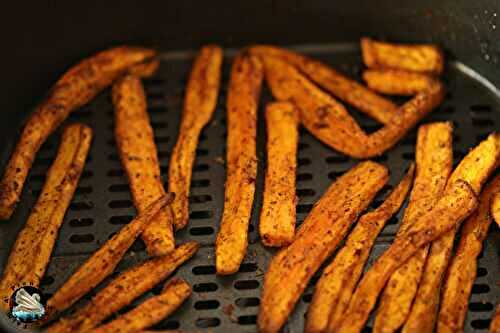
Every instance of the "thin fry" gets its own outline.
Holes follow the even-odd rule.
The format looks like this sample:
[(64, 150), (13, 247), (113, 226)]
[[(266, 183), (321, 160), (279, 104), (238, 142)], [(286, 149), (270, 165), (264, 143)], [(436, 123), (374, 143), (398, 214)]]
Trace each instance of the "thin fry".
[(296, 212), (296, 180), (298, 133), (298, 111), (293, 104), (285, 102), (277, 102), (268, 105), (266, 109), (267, 141), (267, 164), (262, 208), (260, 216), (259, 229), (263, 245), (280, 247), (291, 243), (295, 234)]
[(490, 327), (489, 330), (490, 333), (500, 333), (500, 305), (499, 303), (496, 307), (496, 311), (491, 321)]
[(500, 190), (500, 174), (490, 182), (481, 193), (479, 207), (464, 223), (461, 232), (460, 242), (447, 270), (445, 281), (443, 287), (437, 324), (437, 333), (449, 333), (463, 332), (465, 319), (468, 309), (468, 303), (473, 283), (476, 277), (477, 258), (481, 251), (483, 242), (487, 235), (488, 230), (492, 221), (490, 213), (490, 203), (493, 195)]
[[(419, 128), (416, 149), (416, 156), (417, 174), (408, 205), (405, 212), (400, 228), (396, 237), (401, 237), (411, 226), (413, 222), (432, 208), (442, 195), (452, 169), (453, 160), (452, 137), (452, 125), (447, 122), (426, 124)], [(418, 250), (416, 254), (412, 257), (392, 274), (380, 298), (373, 329), (374, 332), (394, 332), (403, 325), (410, 311), (413, 300), (416, 294), (428, 251), (428, 245)]]
[(186, 226), (189, 219), (188, 201), (192, 174), (192, 169), (195, 158), (198, 141), (201, 132), (211, 118), (216, 106), (220, 83), (221, 67), (223, 55), (221, 47), (210, 45), (202, 48), (194, 62), (188, 83), (184, 103), (184, 107), (179, 135), (170, 160), (169, 169), (169, 191), (176, 193), (176, 198), (172, 206), (174, 217), (174, 225), (177, 230)]
[(366, 66), (370, 68), (388, 68), (399, 69), (417, 72), (422, 72), (436, 74), (441, 74), (444, 67), (444, 57), (442, 52), (436, 45), (428, 44), (392, 44), (378, 41), (368, 38), (362, 38), (361, 41), (363, 60)]
[(160, 65), (160, 63), (159, 59), (154, 58), (152, 60), (132, 66), (128, 71), (128, 74), (139, 77), (144, 78), (149, 78), (153, 76), (157, 71)]
[(254, 197), (257, 168), (256, 146), (257, 110), (263, 76), (263, 70), (262, 65), (256, 57), (244, 53), (237, 56), (232, 66), (227, 105), (227, 164), (224, 209), (219, 231), (217, 235), (215, 251), (216, 255), (216, 266), (217, 274), (225, 275), (234, 273), (238, 270), (246, 252), (248, 240), (248, 229)]
[(384, 94), (393, 95), (412, 96), (418, 93), (426, 90), (435, 85), (436, 79), (432, 76), (424, 73), (412, 72), (402, 70), (386, 69), (370, 69), (364, 71), (363, 78), (369, 88), (377, 92)]
[[(113, 85), (112, 96), (115, 112), (115, 138), (122, 165), (127, 174), (134, 204), (138, 212), (142, 213), (151, 203), (165, 195), (165, 191), (160, 176), (160, 170), (153, 130), (150, 124), (147, 110), (145, 93), (140, 80), (136, 77), (128, 75), (119, 80)], [(175, 242), (172, 227), (172, 214), (171, 207), (165, 207), (155, 216), (153, 221), (148, 225), (142, 234), (148, 253), (153, 256), (168, 254), (175, 248)]]
[(294, 67), (275, 57), (267, 56), (261, 57), (265, 65), (267, 81), (275, 98), (282, 101), (292, 101), (300, 110), (301, 123), (314, 135), (320, 140), (334, 149), (355, 158), (367, 158), (379, 155), (396, 144), (406, 133), (410, 129), (441, 102), (444, 96), (444, 86), (438, 82), (427, 90), (418, 94), (400, 108), (391, 119), (391, 122), (372, 134), (368, 135), (364, 132), (343, 106), (330, 96), (322, 91), (301, 74)]
[(302, 73), (317, 84), (344, 102), (351, 105), (383, 124), (387, 124), (391, 122), (391, 118), (397, 113), (398, 107), (391, 101), (383, 97), (378, 95), (361, 84), (347, 77), (328, 66), (320, 62), (297, 53), (284, 49), (272, 46), (259, 45), (249, 49), (254, 54), (262, 56), (271, 56), (278, 57), (297, 68)]
[[(451, 257), (457, 226), (441, 236), (431, 244), (430, 249), (416, 296), (413, 302), (409, 316), (403, 328), (403, 332), (424, 332), (433, 330), (436, 322), (440, 296), (441, 285)], [(500, 155), (500, 149), (494, 133), (467, 154), (455, 169), (448, 180), (447, 188), (451, 186), (456, 180), (460, 179), (466, 181), (471, 187), (476, 194), (479, 194), (483, 185), (497, 166), (497, 160)]]
[(316, 204), (298, 231), (294, 241), (287, 247), (283, 249), (274, 257), (269, 265), (265, 276), (258, 318), (259, 331), (265, 333), (278, 332), (285, 322), (311, 278), (325, 260), (330, 256), (347, 233), (350, 226), (361, 212), (365, 210), (376, 194), (388, 180), (388, 171), (384, 166), (370, 161), (366, 161), (359, 164), (336, 180)]
[(4, 175), (0, 183), (0, 219), (7, 219), (11, 216), (16, 204), (19, 200), (20, 195), (28, 173), (39, 149), (48, 137), (67, 117), (72, 111), (86, 104), (113, 81), (133, 65), (144, 62), (155, 56), (155, 52), (150, 49), (123, 46), (104, 51), (84, 60), (66, 72), (51, 89), (48, 95), (32, 114), (25, 125), (19, 140), (5, 170)]
[(150, 298), (145, 301), (132, 310), (120, 316), (116, 319), (89, 332), (94, 333), (135, 333), (138, 331), (154, 325), (167, 317), (177, 309), (191, 294), (191, 287), (183, 280), (178, 278), (174, 278), (165, 285), (161, 294)]
[(174, 197), (172, 193), (154, 202), (110, 239), (87, 260), (63, 285), (48, 301), (47, 305), (53, 315), (68, 308), (95, 287), (113, 272), (125, 253), (135, 240), (154, 218), (160, 210), (171, 202)]
[(477, 200), (471, 187), (464, 181), (458, 180), (448, 189), (432, 209), (414, 222), (404, 235), (397, 237), (390, 247), (376, 261), (360, 281), (352, 298), (341, 325), (336, 328), (335, 332), (360, 332), (364, 326), (380, 292), (394, 271), (417, 252), (419, 248), (429, 243), (464, 220), (477, 206)]
[(128, 304), (166, 278), (179, 266), (194, 255), (200, 246), (195, 242), (188, 242), (179, 246), (173, 251), (167, 255), (153, 258), (146, 261), (122, 273), (105, 287), (98, 292), (86, 305), (78, 310), (72, 315), (66, 318), (61, 318), (59, 321), (48, 327), (46, 333), (60, 333), (64, 332), (71, 333), (85, 332), (97, 326), (105, 319)]
[(6, 311), (8, 307), (8, 299), (11, 295), (13, 286), (22, 281), (31, 282), (33, 286), (38, 287), (47, 267), (58, 233), (59, 229), (63, 222), (63, 218), (70, 203), (82, 172), (92, 139), (92, 129), (82, 124), (74, 124), (66, 127), (63, 132), (58, 153), (47, 174), (46, 180), (41, 193), (23, 229), (19, 234), (11, 251), (0, 282), (1, 308)]
[(500, 190), (494, 197), (492, 200), (491, 207), (491, 213), (494, 219), (499, 226), (500, 226)]
[(315, 288), (313, 298), (308, 310), (305, 331), (309, 333), (324, 332), (328, 326), (333, 328), (338, 326), (362, 271), (377, 236), (391, 216), (398, 212), (411, 187), (414, 171), (414, 165), (411, 166), (406, 175), (399, 184), (378, 208), (362, 216), (349, 236), (344, 246), (338, 253), (331, 264), (326, 267)]

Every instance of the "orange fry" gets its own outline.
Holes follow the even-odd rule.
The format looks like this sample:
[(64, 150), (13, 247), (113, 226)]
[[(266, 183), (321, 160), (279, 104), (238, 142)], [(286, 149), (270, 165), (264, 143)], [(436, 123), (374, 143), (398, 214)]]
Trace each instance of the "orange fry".
[(412, 164), (406, 175), (399, 184), (378, 208), (362, 216), (349, 236), (344, 246), (338, 253), (330, 265), (326, 267), (315, 288), (313, 298), (308, 310), (305, 331), (309, 333), (324, 332), (328, 326), (333, 328), (338, 326), (347, 307), (353, 291), (359, 278), (377, 236), (389, 219), (400, 209), (413, 182), (414, 166)]
[(183, 114), (178, 137), (169, 162), (169, 191), (177, 194), (172, 206), (174, 217), (174, 225), (177, 230), (186, 226), (189, 219), (189, 211), (188, 207), (193, 163), (194, 163), (198, 141), (201, 132), (211, 118), (216, 106), (219, 89), (223, 54), (221, 47), (210, 45), (202, 48), (194, 62), (187, 86), (184, 102)]
[(494, 219), (499, 226), (500, 226), (500, 190), (494, 197), (492, 200), (491, 207), (491, 213)]
[(301, 122), (310, 132), (327, 145), (347, 155), (357, 158), (367, 158), (379, 155), (393, 146), (419, 121), (441, 103), (444, 97), (444, 86), (438, 82), (427, 90), (418, 94), (400, 108), (395, 114), (390, 123), (372, 134), (367, 135), (359, 126), (343, 106), (330, 96), (319, 89), (296, 69), (278, 58), (270, 56), (262, 56), (265, 65), (267, 82), (275, 98), (282, 101), (291, 101), (299, 108)]
[(387, 124), (391, 122), (391, 118), (398, 112), (398, 107), (391, 101), (383, 97), (378, 95), (361, 84), (345, 76), (334, 69), (320, 62), (297, 53), (284, 49), (272, 46), (259, 45), (250, 48), (250, 51), (254, 54), (262, 56), (272, 56), (277, 57), (297, 68), (300, 72), (338, 98), (346, 103), (351, 105), (383, 124)]
[(370, 161), (360, 163), (340, 177), (331, 185), (316, 204), (299, 229), (294, 240), (288, 247), (284, 248), (274, 257), (269, 265), (265, 276), (258, 318), (258, 327), (260, 332), (265, 333), (279, 332), (311, 278), (321, 265), (333, 252), (348, 232), (351, 225), (372, 200), (377, 192), (381, 189), (388, 179), (388, 171), (384, 166)]
[(470, 293), (476, 276), (477, 262), (477, 258), (481, 251), (483, 242), (487, 235), (488, 230), (492, 221), (490, 213), (490, 204), (492, 196), (500, 190), (500, 174), (490, 182), (481, 193), (479, 207), (464, 223), (461, 232), (460, 242), (447, 270), (446, 276), (441, 297), (440, 308), (437, 324), (437, 333), (450, 333), (463, 332), (465, 317), (467, 313)]
[(149, 60), (155, 56), (155, 52), (151, 49), (123, 46), (103, 51), (89, 58), (84, 60), (67, 71), (54, 85), (47, 96), (31, 115), (25, 125), (19, 140), (5, 170), (4, 175), (0, 183), (0, 219), (7, 219), (11, 216), (22, 190), (28, 173), (39, 149), (49, 135), (55, 131), (71, 112), (86, 104), (132, 66)]
[(388, 69), (370, 69), (363, 72), (363, 77), (369, 88), (383, 94), (393, 95), (412, 96), (428, 89), (436, 84), (436, 79), (432, 76), (427, 74), (400, 70)]
[(266, 111), (267, 139), (267, 164), (262, 208), (260, 216), (259, 229), (263, 244), (267, 246), (281, 246), (288, 245), (293, 239), (295, 231), (296, 215), (296, 178), (298, 134), (298, 111), (293, 104), (285, 102), (275, 102), (267, 106)]
[(235, 57), (232, 67), (228, 93), (227, 108), (227, 164), (225, 190), (225, 198), (223, 214), (215, 245), (216, 269), (218, 274), (227, 275), (237, 272), (246, 253), (248, 242), (248, 227), (250, 220), (253, 203), (257, 170), (256, 141), (257, 119), (257, 110), (263, 76), (263, 66), (257, 58), (246, 53), (242, 53)]
[(368, 38), (361, 38), (361, 44), (363, 60), (367, 67), (376, 69), (385, 68), (399, 69), (417, 72), (423, 72), (435, 74), (441, 74), (444, 67), (444, 57), (442, 52), (436, 45), (428, 44), (392, 44), (378, 41)]
[(500, 333), (500, 305), (499, 303), (496, 307), (496, 311), (492, 318), (489, 330), (490, 333)]

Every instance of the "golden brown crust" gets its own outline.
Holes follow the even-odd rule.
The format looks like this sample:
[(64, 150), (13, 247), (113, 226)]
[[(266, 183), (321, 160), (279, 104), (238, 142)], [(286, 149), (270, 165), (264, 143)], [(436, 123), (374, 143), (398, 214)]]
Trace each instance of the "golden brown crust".
[[(410, 314), (403, 328), (403, 332), (419, 332), (433, 330), (436, 322), (440, 296), (436, 291), (441, 289), (441, 285), (452, 253), (453, 245), (457, 228), (453, 228), (432, 242), (417, 293), (412, 306)], [(497, 161), (500, 155), (500, 149), (494, 133), (467, 154), (455, 169), (448, 180), (447, 188), (451, 186), (457, 180), (462, 180), (467, 182), (476, 194), (479, 194), (483, 185), (497, 166)]]
[(349, 303), (350, 298), (358, 280), (362, 274), (362, 270), (377, 236), (391, 216), (398, 212), (410, 189), (413, 181), (414, 168), (412, 164), (406, 175), (399, 184), (378, 208), (362, 216), (349, 236), (344, 246), (336, 255), (331, 264), (326, 267), (315, 288), (313, 298), (308, 310), (305, 331), (309, 333), (324, 332), (329, 327), (334, 328), (338, 326)]
[[(410, 197), (397, 237), (401, 236), (411, 227), (411, 223), (431, 209), (441, 197), (452, 169), (453, 160), (452, 135), (452, 125), (447, 122), (426, 124), (419, 128), (416, 149), (416, 161), (417, 169), (415, 182)], [(380, 298), (373, 329), (374, 332), (394, 332), (403, 325), (410, 311), (411, 305), (416, 293), (428, 252), (428, 246), (425, 246), (392, 274)]]
[(295, 233), (296, 213), (296, 175), (297, 161), (298, 129), (299, 120), (298, 111), (293, 104), (286, 102), (276, 102), (268, 105), (266, 109), (267, 143), (267, 163), (262, 207), (259, 224), (261, 239), (264, 245), (278, 247), (286, 245), (292, 242)]
[(297, 68), (303, 74), (320, 86), (344, 102), (351, 105), (383, 124), (389, 124), (393, 115), (398, 111), (398, 107), (391, 101), (383, 97), (378, 95), (361, 84), (347, 77), (328, 66), (320, 62), (297, 53), (284, 49), (272, 46), (259, 45), (250, 48), (250, 52), (257, 55), (278, 57)]
[(63, 219), (75, 191), (88, 154), (92, 138), (92, 129), (82, 124), (71, 124), (64, 129), (57, 155), (47, 174), (46, 180), (41, 193), (27, 221), (25, 226), (19, 234), (11, 251), (0, 282), (0, 292), (2, 308), (9, 305), (2, 301), (10, 296), (12, 287), (22, 281), (32, 282), (34, 287), (38, 287), (47, 267)]
[(89, 332), (90, 333), (135, 333), (138, 331), (154, 325), (166, 318), (178, 308), (191, 294), (191, 286), (183, 280), (178, 278), (172, 278), (165, 286), (161, 294), (148, 299), (130, 311), (120, 316), (116, 319)]
[(434, 74), (441, 74), (444, 67), (444, 57), (442, 51), (436, 45), (428, 44), (394, 44), (377, 41), (369, 38), (361, 38), (361, 44), (363, 60), (367, 67), (379, 69), (385, 68), (399, 69), (417, 72), (422, 72)]
[(133, 220), (125, 226), (102, 246), (64, 283), (48, 301), (47, 305), (51, 312), (51, 316), (68, 308), (95, 287), (114, 271), (115, 268), (134, 241), (148, 225), (162, 208), (171, 203), (174, 197), (171, 193), (159, 199), (154, 202), (149, 206)]
[[(160, 176), (160, 170), (153, 130), (150, 124), (146, 103), (145, 93), (140, 80), (136, 77), (128, 75), (113, 84), (112, 96), (115, 113), (115, 138), (122, 165), (127, 174), (134, 204), (138, 212), (142, 213), (154, 201), (165, 195), (165, 191)], [(172, 226), (172, 208), (168, 206), (161, 210), (147, 227), (142, 234), (148, 253), (153, 256), (166, 254), (174, 249), (175, 243)]]
[(412, 72), (402, 70), (388, 69), (370, 69), (363, 72), (363, 78), (369, 88), (377, 92), (384, 94), (393, 95), (412, 96), (428, 89), (435, 84), (436, 80), (433, 76), (424, 73)]
[(500, 305), (499, 303), (496, 307), (496, 311), (492, 318), (489, 330), (490, 333), (500, 333)]
[(494, 219), (499, 226), (500, 226), (500, 190), (494, 197), (492, 200), (491, 207), (491, 213)]
[(172, 206), (174, 217), (174, 225), (177, 230), (186, 226), (189, 219), (188, 199), (191, 181), (193, 163), (194, 163), (199, 136), (202, 130), (211, 118), (216, 106), (220, 83), (221, 67), (223, 55), (221, 47), (209, 45), (202, 48), (194, 62), (187, 86), (181, 123), (178, 137), (169, 162), (169, 191), (176, 193), (176, 198)]
[(360, 332), (364, 326), (380, 292), (393, 272), (421, 248), (452, 228), (457, 225), (473, 212), (477, 205), (475, 194), (471, 187), (464, 181), (458, 180), (450, 187), (432, 209), (414, 222), (411, 226), (401, 237), (397, 237), (390, 247), (376, 261), (360, 281), (352, 298), (341, 325), (336, 328), (335, 332)]
[(278, 332), (287, 319), (312, 276), (326, 259), (330, 256), (347, 233), (350, 226), (361, 212), (365, 210), (377, 192), (381, 189), (388, 179), (388, 171), (384, 166), (370, 161), (360, 163), (335, 181), (316, 204), (299, 229), (293, 242), (287, 247), (281, 250), (272, 260), (268, 267), (264, 281), (258, 318), (259, 331), (265, 333)]
[(236, 273), (246, 253), (248, 238), (248, 228), (253, 202), (257, 169), (256, 144), (257, 110), (263, 76), (263, 66), (257, 58), (246, 53), (237, 55), (232, 66), (227, 105), (227, 143), (225, 197), (223, 214), (216, 240), (216, 245), (215, 249), (217, 274), (226, 275)]
[(157, 71), (160, 65), (160, 60), (156, 58), (153, 59), (133, 66), (128, 70), (128, 74), (139, 77), (144, 78), (149, 78), (153, 76)]
[(443, 287), (437, 324), (437, 333), (446, 333), (463, 332), (465, 319), (468, 309), (468, 303), (473, 283), (476, 277), (477, 258), (482, 249), (482, 244), (487, 235), (488, 230), (492, 221), (490, 213), (490, 203), (494, 194), (500, 191), (500, 176), (496, 176), (484, 189), (481, 194), (478, 208), (464, 223), (461, 232), (460, 241), (454, 255), (447, 269), (447, 273)]
[(6, 219), (10, 218), (21, 193), (27, 175), (35, 158), (36, 153), (47, 138), (67, 117), (70, 113), (88, 102), (113, 81), (133, 65), (146, 61), (154, 56), (155, 52), (150, 49), (123, 46), (104, 51), (84, 60), (70, 69), (58, 80), (44, 100), (31, 115), (25, 125), (19, 140), (5, 170), (4, 175), (0, 183), (0, 219)]
[(179, 246), (168, 255), (153, 258), (133, 267), (122, 273), (101, 290), (84, 306), (68, 317), (59, 319), (60, 320), (48, 327), (46, 333), (70, 333), (85, 332), (99, 325), (103, 320), (130, 303), (139, 296), (152, 288), (168, 276), (179, 266), (194, 255), (200, 246), (195, 242), (188, 242)]
[(342, 105), (330, 96), (319, 89), (293, 67), (285, 62), (275, 57), (262, 56), (265, 65), (267, 82), (275, 98), (279, 100), (293, 102), (300, 110), (301, 123), (314, 135), (320, 140), (334, 149), (355, 158), (367, 158), (379, 155), (393, 146), (419, 121), (441, 103), (444, 97), (444, 86), (438, 82), (427, 90), (418, 94), (408, 102), (401, 106), (389, 123), (374, 133), (367, 135)]

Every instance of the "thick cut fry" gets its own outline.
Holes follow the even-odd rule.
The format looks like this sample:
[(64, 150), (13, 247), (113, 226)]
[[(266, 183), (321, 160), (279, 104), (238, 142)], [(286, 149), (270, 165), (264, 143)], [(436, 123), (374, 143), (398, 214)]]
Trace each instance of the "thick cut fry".
[(255, 181), (257, 170), (256, 146), (257, 110), (263, 76), (263, 70), (262, 65), (256, 57), (243, 53), (236, 57), (232, 66), (227, 105), (227, 161), (224, 210), (216, 240), (216, 269), (218, 274), (226, 275), (236, 273), (246, 253), (248, 238), (248, 227), (252, 209), (255, 187)]
[(154, 218), (161, 209), (172, 201), (174, 196), (170, 194), (154, 202), (133, 220), (110, 239), (85, 262), (64, 284), (48, 301), (48, 307), (53, 315), (68, 308), (95, 287), (113, 272), (127, 250), (139, 235)]
[(418, 94), (398, 110), (387, 125), (372, 134), (368, 135), (364, 132), (341, 104), (318, 88), (292, 66), (276, 57), (268, 56), (263, 56), (266, 72), (266, 78), (272, 92), (276, 99), (284, 101), (291, 101), (299, 108), (301, 122), (310, 132), (327, 145), (343, 153), (356, 158), (367, 158), (379, 155), (396, 144), (406, 133), (410, 129), (441, 102), (444, 96), (444, 86), (438, 82), (427, 90)]
[(253, 46), (250, 50), (253, 54), (264, 56), (273, 56), (278, 57), (297, 68), (302, 73), (317, 84), (344, 102), (353, 106), (383, 124), (391, 123), (391, 119), (397, 111), (398, 107), (391, 101), (378, 95), (361, 84), (347, 77), (328, 66), (320, 62), (291, 51), (271, 46), (262, 46)]
[(472, 286), (476, 277), (477, 257), (480, 253), (482, 248), (482, 244), (487, 235), (488, 230), (492, 221), (490, 213), (490, 203), (493, 195), (500, 190), (500, 174), (490, 182), (481, 193), (479, 207), (464, 223), (461, 233), (460, 242), (448, 268), (446, 278), (443, 287), (437, 324), (437, 333), (449, 333), (463, 332), (465, 317), (467, 313), (469, 297), (471, 292)]
[(25, 226), (19, 234), (11, 251), (0, 282), (1, 307), (6, 311), (8, 307), (8, 299), (12, 292), (12, 287), (21, 281), (30, 281), (34, 286), (38, 287), (47, 267), (63, 219), (78, 183), (90, 147), (92, 136), (92, 130), (87, 126), (80, 124), (74, 124), (66, 127), (63, 132), (58, 152), (54, 162), (48, 171), (46, 180), (41, 193), (27, 221)]
[[(424, 332), (433, 331), (436, 321), (439, 303), (441, 286), (452, 252), (455, 235), (457, 228), (453, 228), (437, 239), (431, 244), (429, 253), (415, 299), (411, 308), (410, 314), (403, 328), (403, 332)], [(449, 179), (447, 185), (449, 188), (458, 179), (464, 180), (469, 184), (476, 194), (479, 194), (483, 185), (497, 166), (497, 160), (500, 155), (500, 149), (494, 133), (468, 153), (455, 169)]]
[(494, 197), (492, 200), (491, 207), (491, 213), (494, 219), (499, 226), (500, 226), (500, 190)]
[(104, 51), (84, 60), (66, 72), (52, 88), (48, 95), (29, 118), (6, 168), (5, 173), (0, 183), (0, 219), (6, 219), (10, 218), (21, 193), (26, 177), (38, 151), (47, 138), (67, 117), (71, 112), (87, 103), (119, 76), (132, 66), (146, 61), (155, 56), (155, 52), (150, 49), (123, 46)]
[(276, 102), (267, 106), (266, 113), (267, 137), (267, 165), (262, 207), (259, 224), (259, 230), (263, 244), (267, 246), (281, 246), (288, 245), (293, 239), (295, 231), (296, 215), (296, 180), (298, 133), (298, 111), (293, 104), (285, 102)]
[(477, 201), (473, 189), (464, 181), (458, 180), (450, 187), (432, 209), (414, 222), (404, 235), (397, 237), (389, 249), (382, 254), (363, 277), (357, 287), (350, 302), (341, 325), (336, 328), (335, 332), (360, 332), (364, 326), (380, 292), (393, 272), (416, 253), (419, 249), (460, 223), (473, 212), (477, 205)]
[(152, 59), (152, 60), (132, 66), (128, 71), (129, 75), (137, 76), (143, 78), (149, 78), (155, 74), (158, 69), (160, 65), (160, 61), (157, 59)]
[(489, 330), (490, 333), (500, 333), (500, 304), (498, 304), (496, 308), (496, 311), (491, 321), (490, 327)]
[(433, 76), (426, 74), (401, 70), (387, 69), (372, 69), (364, 71), (363, 77), (369, 88), (380, 93), (391, 95), (411, 96), (426, 90), (435, 85), (436, 80)]
[(60, 333), (64, 332), (71, 333), (85, 332), (97, 326), (105, 319), (128, 304), (163, 280), (173, 272), (179, 266), (194, 255), (200, 246), (195, 242), (189, 242), (179, 246), (173, 251), (167, 255), (153, 258), (146, 261), (122, 273), (94, 296), (91, 301), (67, 318), (62, 318), (47, 329), (46, 333)]
[(399, 210), (412, 184), (414, 171), (413, 164), (402, 181), (378, 208), (362, 216), (349, 236), (344, 246), (335, 257), (333, 261), (324, 271), (315, 288), (313, 298), (308, 310), (305, 331), (309, 333), (324, 332), (328, 326), (333, 327), (338, 326), (362, 271), (377, 236), (391, 216)]
[(132, 310), (120, 316), (116, 319), (89, 332), (94, 333), (135, 333), (140, 330), (147, 328), (156, 324), (174, 312), (191, 294), (191, 287), (183, 279), (175, 278), (166, 284), (161, 294), (150, 298), (145, 301)]
[[(418, 131), (416, 150), (416, 156), (417, 174), (408, 205), (405, 212), (397, 237), (402, 236), (415, 220), (430, 210), (441, 197), (452, 169), (453, 160), (452, 137), (452, 127), (450, 123), (444, 122), (442, 123), (433, 123), (421, 126)], [(418, 288), (429, 245), (422, 248), (412, 257), (392, 274), (381, 296), (373, 328), (373, 332), (394, 332), (403, 325), (410, 311), (412, 303)]]
[(388, 180), (388, 171), (384, 166), (370, 161), (366, 161), (359, 164), (336, 180), (317, 203), (307, 217), (298, 231), (294, 241), (275, 256), (269, 265), (265, 276), (258, 318), (259, 331), (265, 333), (278, 332), (287, 319), (312, 276), (326, 259), (330, 256), (347, 233), (350, 226), (361, 212), (365, 210), (376, 194)]
[(436, 74), (441, 74), (444, 67), (444, 57), (442, 52), (436, 45), (428, 44), (392, 44), (373, 40), (369, 38), (362, 38), (361, 41), (362, 54), (365, 65), (370, 68), (388, 68), (399, 69), (417, 72), (422, 72)]
[(176, 193), (176, 198), (172, 206), (174, 217), (174, 225), (177, 230), (185, 227), (188, 222), (189, 216), (188, 204), (193, 164), (195, 159), (196, 149), (201, 131), (211, 118), (216, 106), (220, 83), (221, 67), (223, 55), (220, 47), (211, 45), (203, 47), (194, 62), (188, 83), (185, 97), (183, 114), (178, 138), (169, 163), (169, 191)]
[[(122, 165), (127, 174), (135, 207), (139, 213), (143, 212), (151, 203), (165, 195), (165, 191), (160, 176), (160, 166), (158, 160), (156, 145), (154, 141), (154, 133), (149, 121), (144, 90), (140, 81), (137, 77), (125, 76), (113, 85), (112, 96), (115, 112), (115, 137)], [(165, 207), (155, 216), (153, 221), (148, 225), (142, 234), (148, 253), (153, 256), (164, 255), (173, 250), (175, 246), (175, 242), (172, 227), (172, 214), (171, 207)]]

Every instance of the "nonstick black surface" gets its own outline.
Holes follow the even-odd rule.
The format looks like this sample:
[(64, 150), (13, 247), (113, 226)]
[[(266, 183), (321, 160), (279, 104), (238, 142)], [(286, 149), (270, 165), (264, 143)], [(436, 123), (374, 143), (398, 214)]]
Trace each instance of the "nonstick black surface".
[[(265, 89), (260, 106), (258, 133), (258, 150), (259, 164), (256, 195), (249, 235), (250, 244), (246, 258), (237, 274), (227, 277), (216, 277), (214, 262), (214, 242), (223, 208), (225, 171), (225, 109), (227, 82), (233, 51), (227, 51), (224, 64), (223, 82), (217, 109), (213, 119), (203, 131), (198, 148), (192, 183), (189, 226), (176, 234), (178, 244), (187, 240), (196, 240), (203, 245), (194, 258), (182, 266), (175, 274), (187, 280), (193, 286), (194, 294), (175, 314), (155, 327), (159, 329), (179, 329), (187, 331), (210, 330), (214, 332), (256, 332), (256, 319), (263, 276), (270, 258), (274, 252), (261, 246), (257, 230), (259, 212), (261, 207), (265, 161), (265, 132), (262, 110), (271, 97)], [(65, 218), (50, 265), (41, 287), (48, 294), (53, 293), (89, 255), (132, 218), (135, 214), (126, 177), (119, 161), (113, 135), (113, 111), (109, 89), (88, 105), (73, 113), (66, 122), (84, 122), (93, 128), (95, 136), (87, 163), (75, 196)], [(454, 123), (454, 156), (456, 163), (476, 144), (491, 132), (500, 128), (500, 97), (494, 87), (459, 62), (449, 62), (444, 78), (449, 91), (443, 104), (422, 122), (450, 120)], [(169, 157), (177, 136), (186, 81), (195, 52), (170, 52), (162, 54), (161, 70), (153, 78), (144, 81), (148, 99), (148, 107), (157, 143), (163, 178), (166, 182)], [(297, 193), (300, 199), (297, 208), (298, 223), (302, 222), (316, 201), (336, 177), (358, 162), (335, 152), (301, 129), (298, 158)], [(465, 327), (467, 332), (487, 330), (500, 290), (498, 285), (500, 240), (499, 228), (493, 225), (478, 264), (478, 276), (473, 287)], [(0, 261), (1, 268), (17, 234), (24, 224), (44, 182), (45, 174), (56, 154), (60, 134), (52, 135), (42, 148), (31, 171), (20, 202), (12, 219), (0, 225)], [(359, 78), (362, 67), (358, 43), (302, 46), (295, 48), (322, 60), (350, 76)], [(396, 185), (414, 158), (416, 133), (414, 129), (397, 146), (375, 160), (388, 166), (391, 172), (390, 185)], [(310, 301), (318, 273), (300, 300), (283, 332), (302, 332), (305, 312)], [(370, 257), (369, 264), (390, 245), (398, 228), (402, 210), (396, 218), (391, 219), (381, 233)], [(138, 240), (119, 266), (119, 272), (146, 258), (143, 242)], [(368, 132), (378, 129), (378, 124), (353, 110), (353, 113)], [(376, 206), (390, 190), (391, 186), (386, 186), (371, 206)], [(152, 294), (147, 294), (122, 311), (126, 311)], [(3, 166), (11, 150), (6, 150), (3, 157)], [(162, 284), (153, 289), (153, 293), (161, 291)], [(12, 136), (9, 141), (11, 148), (16, 138)]]

